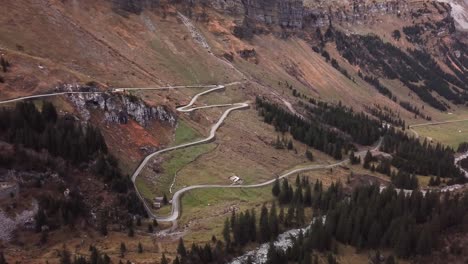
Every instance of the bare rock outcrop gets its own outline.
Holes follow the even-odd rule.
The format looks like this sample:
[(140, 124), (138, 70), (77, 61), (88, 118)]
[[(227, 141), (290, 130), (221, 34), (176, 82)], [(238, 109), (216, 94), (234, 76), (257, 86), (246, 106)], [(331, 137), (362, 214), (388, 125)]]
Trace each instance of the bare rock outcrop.
[[(175, 127), (177, 120), (177, 116), (165, 106), (152, 106), (148, 105), (139, 98), (131, 95), (110, 93), (106, 92), (97, 92), (95, 93), (91, 93), (71, 94), (68, 96), (80, 114), (81, 118), (85, 121), (87, 121), (91, 118), (90, 109), (99, 109), (104, 111), (105, 121), (108, 122), (124, 124), (128, 122), (129, 118), (133, 119), (141, 125), (146, 126), (152, 121), (159, 121)], [(58, 89), (60, 90), (71, 91), (95, 91), (95, 89), (91, 87), (82, 87), (78, 85), (65, 85)]]

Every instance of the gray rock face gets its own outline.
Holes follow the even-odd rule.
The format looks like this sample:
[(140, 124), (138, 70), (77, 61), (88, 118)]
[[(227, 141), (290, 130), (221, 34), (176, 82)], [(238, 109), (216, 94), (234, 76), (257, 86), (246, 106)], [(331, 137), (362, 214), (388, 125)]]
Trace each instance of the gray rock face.
[[(133, 119), (141, 125), (146, 126), (152, 121), (161, 121), (173, 127), (175, 127), (178, 118), (165, 106), (150, 106), (137, 97), (129, 95), (124, 95), (108, 93), (87, 93), (85, 94), (72, 94), (68, 96), (77, 109), (80, 113), (81, 117), (84, 121), (88, 121), (90, 118), (90, 109), (99, 109), (104, 111), (105, 121), (107, 122), (124, 124), (127, 123), (129, 118)], [(73, 91), (81, 91), (85, 88), (71, 85), (65, 85), (58, 90)]]
[(268, 25), (279, 25), (283, 27), (298, 28), (302, 28), (303, 24), (303, 20), (305, 7), (302, 0), (246, 0), (242, 2), (244, 3), (245, 11), (246, 18), (256, 21), (264, 23)]

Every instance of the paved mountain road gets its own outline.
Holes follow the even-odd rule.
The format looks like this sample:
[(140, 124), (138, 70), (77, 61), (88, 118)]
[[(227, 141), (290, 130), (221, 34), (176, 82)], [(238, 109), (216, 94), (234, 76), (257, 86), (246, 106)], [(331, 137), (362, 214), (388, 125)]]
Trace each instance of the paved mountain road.
[(35, 95), (27, 96), (11, 99), (0, 101), (0, 104), (6, 104), (16, 102), (23, 101), (31, 99), (35, 99), (49, 97), (57, 96), (61, 95), (76, 94), (99, 94), (104, 92), (56, 92), (58, 93), (54, 93)]
[[(144, 158), (132, 175), (131, 178), (137, 193), (149, 215), (150, 216), (160, 221), (175, 221), (180, 215), (181, 205), (180, 207), (181, 198), (184, 193), (194, 189), (217, 188), (256, 188), (265, 186), (273, 183), (275, 179), (270, 180), (262, 183), (247, 185), (199, 185), (189, 186), (179, 190), (173, 195), (172, 210), (170, 216), (159, 216), (155, 215), (142, 196), (135, 183), (137, 178), (143, 169), (152, 158), (160, 154), (174, 150), (185, 148), (209, 142), (215, 138), (216, 131), (220, 128), (224, 121), (231, 112), (237, 110), (245, 109), (249, 107), (248, 102), (241, 103), (209, 105), (205, 106), (193, 107), (199, 97), (216, 91), (224, 89), (229, 86), (241, 84), (239, 82), (235, 82), (223, 85), (204, 85), (182, 86), (153, 87), (141, 88), (116, 88), (109, 90), (112, 92), (117, 92), (143, 90), (166, 90), (188, 88), (211, 88), (195, 95), (187, 105), (176, 108), (177, 111), (185, 113), (191, 112), (202, 109), (220, 107), (227, 107), (217, 122), (212, 126), (208, 137), (203, 139), (163, 149), (150, 154)], [(291, 175), (307, 171), (326, 169), (332, 168), (343, 165), (350, 160), (346, 159), (333, 164), (317, 165), (312, 165), (294, 169), (285, 173), (278, 177), (281, 179)], [(46, 97), (73, 94), (81, 94), (104, 93), (102, 92), (60, 92), (48, 94), (35, 95), (0, 101), (0, 104), (4, 104), (31, 99), (36, 99)], [(376, 146), (371, 150), (377, 150), (381, 143), (381, 139)], [(356, 155), (364, 155), (367, 150), (356, 153)]]

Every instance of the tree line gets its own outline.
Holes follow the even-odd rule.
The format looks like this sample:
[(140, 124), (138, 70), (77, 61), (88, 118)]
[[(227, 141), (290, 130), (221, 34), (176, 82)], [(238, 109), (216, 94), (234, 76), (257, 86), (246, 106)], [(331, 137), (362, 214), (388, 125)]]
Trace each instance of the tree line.
[[(315, 106), (308, 106), (307, 108), (312, 115), (310, 120), (306, 120), (283, 109), (277, 105), (266, 101), (266, 100), (257, 96), (256, 103), (257, 109), (260, 115), (266, 123), (273, 125), (277, 131), (283, 133), (290, 132), (294, 139), (314, 148), (326, 153), (338, 160), (343, 158), (343, 154), (355, 149), (355, 147), (351, 142), (350, 137), (356, 142), (363, 145), (370, 145), (377, 141), (383, 131), (380, 121), (369, 118), (365, 113), (356, 113), (350, 108), (343, 106), (340, 102), (337, 106), (317, 101)], [(342, 131), (341, 133), (326, 127), (323, 124), (335, 127)], [(344, 135), (346, 132), (349, 136)]]
[[(315, 256), (314, 252), (328, 252), (336, 250), (337, 242), (352, 245), (359, 250), (366, 249), (376, 250), (381, 249), (392, 249), (395, 254), (402, 258), (408, 258), (415, 255), (427, 255), (440, 245), (440, 237), (442, 232), (450, 228), (466, 225), (468, 218), (468, 195), (463, 196), (446, 194), (442, 195), (430, 192), (425, 195), (415, 190), (411, 195), (406, 195), (402, 192), (397, 193), (393, 188), (387, 188), (381, 191), (377, 185), (358, 187), (349, 197), (340, 201), (337, 206), (323, 213), (323, 217), (315, 217), (310, 227), (293, 239), (293, 245), (285, 251), (278, 249), (271, 243), (267, 263), (311, 263), (311, 256)], [(391, 256), (386, 259), (386, 263), (395, 263), (395, 259)], [(329, 256), (327, 262), (332, 263)]]
[(277, 131), (283, 133), (290, 132), (294, 139), (328, 154), (336, 159), (341, 159), (343, 150), (350, 147), (349, 141), (346, 140), (335, 132), (327, 129), (320, 125), (318, 122), (305, 120), (293, 114), (286, 111), (274, 104), (270, 103), (259, 97), (257, 97), (256, 102), (257, 109), (259, 113), (263, 118), (264, 122), (273, 125)]
[[(106, 143), (99, 129), (88, 124), (84, 126), (70, 115), (59, 116), (53, 104), (49, 102), (44, 102), (40, 112), (32, 102), (21, 102), (16, 104), (14, 108), (0, 108), (0, 140), (14, 144), (15, 156), (10, 158), (5, 161), (8, 168), (12, 164), (21, 163), (21, 170), (42, 170), (46, 168), (58, 169), (61, 176), (65, 177), (71, 168), (87, 166), (96, 176), (109, 185), (111, 190), (117, 194), (117, 206), (126, 208), (128, 213), (146, 216), (146, 212), (143, 205), (134, 191), (132, 182), (128, 176), (123, 175), (119, 167), (118, 162), (108, 151)], [(55, 229), (61, 226), (72, 226), (79, 217), (89, 217), (89, 210), (83, 200), (78, 188), (70, 187), (68, 197), (50, 195), (46, 192), (38, 198), (39, 202), (39, 210), (35, 216), (36, 232), (41, 232), (41, 243), (47, 242), (47, 234), (49, 229)], [(64, 159), (66, 169), (54, 164), (54, 159), (48, 159), (46, 166), (37, 164), (41, 163), (33, 158), (29, 158), (25, 149), (32, 149), (38, 152), (47, 151), (51, 157)], [(34, 186), (41, 189), (42, 184), (40, 180)], [(0, 157), (0, 165), (4, 166), (3, 157)], [(56, 191), (63, 192), (63, 186)], [(27, 165), (32, 162), (32, 166)]]
[[(444, 111), (448, 108), (443, 102), (431, 95), (430, 91), (434, 91), (443, 97), (455, 103), (461, 103), (461, 95), (456, 91), (451, 89), (449, 84), (457, 85), (462, 88), (466, 86), (460, 79), (450, 74), (443, 72), (431, 56), (427, 52), (411, 50), (407, 53), (398, 48), (390, 43), (383, 42), (378, 36), (372, 35), (360, 36), (356, 35), (348, 36), (339, 31), (335, 31), (335, 41), (337, 48), (341, 55), (353, 65), (359, 65), (361, 68), (378, 75), (391, 79), (399, 79), (411, 90), (415, 93), (424, 101), (435, 108)], [(423, 86), (415, 85), (419, 82), (423, 82)], [(383, 90), (382, 92), (388, 93)]]
[(438, 144), (429, 144), (426, 139), (421, 143), (419, 139), (411, 137), (401, 131), (397, 131), (392, 128), (384, 135), (381, 147), (380, 149), (384, 152), (391, 154), (393, 156), (392, 165), (401, 170), (411, 173), (423, 175), (434, 175), (446, 178), (451, 178), (459, 182), (464, 180), (460, 171), (454, 164), (454, 151), (449, 147)]
[(0, 111), (0, 118), (2, 121), (0, 125), (0, 138), (5, 141), (17, 145), (19, 145), (39, 151), (45, 148), (51, 155), (60, 157), (77, 165), (81, 163), (90, 161), (99, 153), (107, 154), (107, 146), (101, 132), (96, 128), (90, 125), (83, 126), (70, 115), (59, 117), (55, 108), (51, 103), (45, 102), (42, 107), (42, 111), (38, 110), (32, 102), (20, 102), (12, 109), (2, 108)]
[(382, 132), (382, 125), (380, 121), (371, 118), (367, 115), (361, 112), (356, 112), (351, 108), (345, 106), (340, 102), (336, 105), (323, 102), (317, 102), (316, 107), (310, 108), (310, 112), (314, 114), (317, 120), (331, 126), (335, 127), (344, 132), (350, 135), (355, 142), (366, 146), (374, 144), (379, 138)]

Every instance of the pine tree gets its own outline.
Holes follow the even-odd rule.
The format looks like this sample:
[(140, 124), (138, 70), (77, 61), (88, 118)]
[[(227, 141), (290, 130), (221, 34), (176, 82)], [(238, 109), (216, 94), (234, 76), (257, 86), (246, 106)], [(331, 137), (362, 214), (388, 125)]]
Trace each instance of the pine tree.
[(187, 255), (187, 251), (185, 247), (184, 242), (182, 238), (180, 238), (179, 241), (177, 249), (177, 253), (183, 258), (185, 258)]
[(223, 231), (223, 237), (227, 247), (229, 247), (230, 243), (231, 243), (230, 232), (230, 226), (228, 218), (226, 218), (225, 221)]
[(305, 206), (311, 206), (312, 204), (312, 193), (310, 184), (307, 184), (305, 188), (304, 201)]
[(427, 255), (431, 253), (432, 249), (431, 241), (432, 241), (431, 233), (432, 233), (430, 229), (428, 227), (424, 227), (422, 231), (420, 232), (416, 247), (416, 250), (418, 254), (423, 255)]
[(255, 242), (257, 240), (257, 236), (256, 219), (256, 214), (254, 209), (252, 207), (250, 215), (249, 230), (250, 238), (251, 242)]
[(271, 232), (269, 223), (268, 210), (265, 205), (264, 203), (261, 210), (259, 229), (260, 227), (260, 237), (262, 242), (264, 242), (269, 241), (271, 236)]
[(153, 225), (152, 224), (148, 224), (148, 233), (153, 233), (154, 231)]
[(172, 264), (181, 264), (179, 259), (177, 255)]
[(284, 209), (281, 205), (280, 210), (280, 212), (278, 218), (280, 224), (284, 224), (285, 217), (284, 214)]
[(168, 204), (168, 199), (165, 193), (164, 192), (163, 199), (163, 204), (166, 205)]
[(165, 253), (163, 253), (161, 260), (161, 262), (159, 263), (164, 264), (169, 264), (169, 262), (165, 255)]
[(43, 104), (41, 113), (44, 118), (45, 121), (47, 122), (56, 123), (58, 116), (57, 112), (53, 104), (49, 102), (44, 102)]
[(274, 197), (278, 197), (280, 193), (280, 183), (278, 178), (278, 176), (275, 180), (274, 184), (272, 188), (272, 193)]
[(364, 161), (363, 166), (365, 169), (369, 169), (370, 167), (370, 163), (373, 159), (371, 152), (368, 150), (366, 153), (365, 158), (364, 156)]
[(125, 255), (127, 248), (126, 250), (126, 246), (124, 242), (121, 242), (120, 249), (120, 256), (122, 259)]
[(279, 225), (277, 217), (276, 206), (277, 205), (273, 202), (272, 206), (270, 210), (269, 221), (271, 235), (274, 239), (275, 238), (279, 235)]

